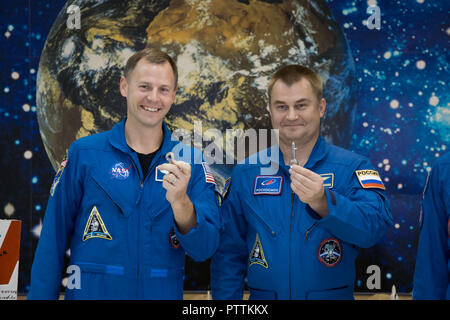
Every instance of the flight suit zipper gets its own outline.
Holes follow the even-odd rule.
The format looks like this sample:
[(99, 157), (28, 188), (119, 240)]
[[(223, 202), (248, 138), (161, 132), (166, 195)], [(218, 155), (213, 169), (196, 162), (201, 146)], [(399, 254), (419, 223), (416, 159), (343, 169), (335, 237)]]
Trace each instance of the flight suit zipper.
[[(138, 247), (137, 262), (137, 275), (138, 283), (137, 290), (138, 288), (137, 296), (139, 300), (141, 298), (140, 293), (144, 290), (141, 290), (142, 281), (140, 281), (140, 254), (141, 248), (140, 243), (141, 243), (140, 239), (141, 235), (141, 221), (142, 215), (139, 214), (138, 221), (138, 226), (137, 230), (138, 234), (137, 238), (138, 240), (137, 249)], [(139, 194), (138, 199), (139, 197), (137, 204), (139, 204), (141, 196), (143, 191), (144, 183), (142, 179), (140, 179), (140, 187)]]
[[(136, 296), (138, 300), (140, 297), (141, 287), (140, 289), (141, 284), (140, 277), (140, 251), (141, 249), (139, 243), (140, 245), (140, 230), (141, 222), (140, 224), (141, 215), (138, 215), (137, 220), (138, 218), (137, 237), (137, 245), (136, 247), (138, 248), (137, 255), (137, 266), (136, 270), (137, 274), (137, 277)], [(139, 180), (139, 190), (138, 195), (136, 201), (136, 205), (138, 206), (140, 202), (143, 190), (144, 184), (144, 180), (141, 175), (141, 170), (140, 172), (139, 168), (133, 158), (133, 157), (129, 156), (138, 174)]]
[[(147, 176), (141, 176), (142, 168), (139, 172), (140, 165), (139, 168), (136, 163), (132, 157), (130, 157), (133, 164), (137, 170), (139, 178), (139, 187), (140, 185), (138, 196), (136, 201), (136, 205), (139, 206), (142, 196), (143, 192), (144, 184), (148, 178), (151, 174), (152, 170), (157, 166), (155, 165), (159, 162), (161, 155), (156, 159), (154, 158), (152, 162), (153, 166), (151, 164), (148, 170)], [(142, 292), (141, 287), (142, 283), (140, 280), (140, 255), (141, 245), (140, 247), (141, 228), (140, 230), (142, 216), (139, 214), (138, 231), (137, 229), (138, 234), (137, 237), (138, 241), (137, 246), (138, 250), (137, 259), (137, 277), (138, 281), (137, 290), (137, 297), (140, 298), (140, 292)], [(150, 233), (152, 230), (153, 220), (150, 226)]]
[(139, 170), (140, 166), (138, 167), (136, 163), (131, 155), (130, 156), (131, 161), (136, 169), (136, 170), (138, 174), (139, 179), (140, 187), (137, 199), (136, 200), (136, 204), (137, 206), (140, 202), (142, 194), (142, 192), (144, 184), (144, 179), (141, 175), (141, 171)]
[(291, 203), (290, 222), (289, 243), (289, 297), (290, 301), (292, 299), (291, 284), (292, 279), (291, 268), (292, 261), (291, 256), (292, 235), (292, 227), (293, 213), (295, 197), (295, 194), (292, 190), (291, 199)]

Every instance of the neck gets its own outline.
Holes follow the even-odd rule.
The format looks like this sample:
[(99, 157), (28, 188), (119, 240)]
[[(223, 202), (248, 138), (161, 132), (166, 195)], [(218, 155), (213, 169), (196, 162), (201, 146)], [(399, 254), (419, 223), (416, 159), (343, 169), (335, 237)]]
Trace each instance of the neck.
[[(318, 135), (316, 135), (314, 139), (311, 139), (306, 142), (302, 142), (301, 140), (294, 140), (296, 149), (295, 155), (299, 165), (304, 166), (308, 160), (311, 153), (318, 139)], [(288, 140), (284, 141), (280, 139), (280, 143), (279, 145), (286, 165), (290, 165), (290, 161), (292, 157), (292, 140)]]
[(162, 124), (159, 126), (148, 128), (150, 127), (142, 127), (130, 124), (127, 119), (125, 126), (125, 137), (128, 145), (134, 150), (139, 153), (148, 154), (154, 152), (158, 150), (163, 140), (163, 133)]

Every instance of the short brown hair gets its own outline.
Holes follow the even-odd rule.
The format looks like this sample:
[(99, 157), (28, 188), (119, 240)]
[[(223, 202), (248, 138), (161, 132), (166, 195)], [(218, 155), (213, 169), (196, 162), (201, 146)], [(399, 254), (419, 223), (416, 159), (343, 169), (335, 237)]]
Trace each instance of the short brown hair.
[(148, 62), (154, 64), (163, 64), (167, 62), (171, 65), (173, 72), (175, 80), (175, 88), (177, 87), (178, 79), (178, 72), (177, 67), (175, 63), (171, 57), (166, 53), (157, 48), (152, 47), (148, 47), (139, 51), (134, 54), (128, 59), (124, 70), (124, 74), (125, 78), (128, 78), (130, 74), (134, 69), (139, 61), (144, 58)]
[(271, 92), (276, 81), (280, 80), (284, 83), (289, 86), (299, 81), (303, 78), (305, 78), (310, 82), (311, 86), (319, 101), (322, 97), (322, 92), (323, 90), (321, 81), (317, 73), (310, 69), (304, 66), (298, 65), (287, 65), (280, 68), (272, 77), (268, 85), (268, 89), (269, 105), (271, 100)]

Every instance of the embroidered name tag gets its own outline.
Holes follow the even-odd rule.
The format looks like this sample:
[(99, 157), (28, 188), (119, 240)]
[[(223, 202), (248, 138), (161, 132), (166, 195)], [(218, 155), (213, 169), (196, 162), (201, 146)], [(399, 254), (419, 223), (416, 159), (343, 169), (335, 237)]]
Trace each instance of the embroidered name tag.
[(165, 170), (159, 170), (157, 166), (156, 168), (155, 181), (162, 182), (165, 175), (166, 174), (169, 172)]
[(334, 185), (334, 174), (332, 173), (326, 173), (324, 174), (320, 174), (323, 180), (323, 186), (326, 188), (332, 189)]
[(253, 194), (254, 195), (277, 195), (281, 194), (282, 189), (283, 177), (281, 176), (256, 176), (254, 185)]

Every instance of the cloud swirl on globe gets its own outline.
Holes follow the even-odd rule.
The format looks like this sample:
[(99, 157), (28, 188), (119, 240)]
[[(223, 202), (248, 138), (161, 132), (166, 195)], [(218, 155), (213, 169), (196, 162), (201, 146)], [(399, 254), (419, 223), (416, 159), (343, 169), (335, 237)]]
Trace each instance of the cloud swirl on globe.
[[(347, 148), (351, 139), (356, 106), (356, 85), (352, 55), (340, 27), (333, 19), (325, 1), (289, 0), (282, 1), (194, 0), (152, 1), (145, 0), (123, 1), (94, 1), (80, 0), (69, 2), (80, 7), (81, 17), (81, 29), (68, 29), (66, 23), (68, 2), (60, 12), (52, 27), (41, 56), (37, 81), (37, 113), (41, 136), (51, 163), (55, 169), (71, 143), (80, 137), (108, 130), (126, 115), (126, 101), (119, 93), (119, 80), (127, 58), (145, 46), (157, 45), (174, 57), (179, 69), (179, 87), (176, 101), (167, 117), (168, 126), (173, 130), (179, 128), (193, 130), (195, 121), (201, 121), (203, 131), (216, 128), (225, 134), (225, 129), (270, 129), (266, 90), (271, 75), (282, 65), (296, 63), (307, 65), (318, 72), (324, 84), (324, 96), (327, 101), (327, 111), (320, 130), (326, 139)], [(220, 175), (227, 175), (230, 171), (213, 165), (213, 169)]]

